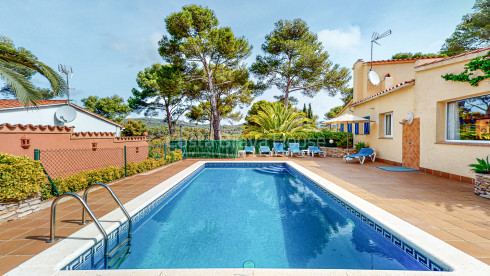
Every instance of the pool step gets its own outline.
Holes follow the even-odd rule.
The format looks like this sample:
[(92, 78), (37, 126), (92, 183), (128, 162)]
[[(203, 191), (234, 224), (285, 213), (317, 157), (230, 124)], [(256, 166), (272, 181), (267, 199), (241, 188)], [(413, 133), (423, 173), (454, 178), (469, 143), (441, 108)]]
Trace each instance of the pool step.
[(262, 168), (257, 168), (253, 170), (262, 173), (275, 174), (279, 174), (287, 171), (286, 170), (286, 169), (282, 167), (266, 167)]
[(131, 239), (132, 238), (128, 237), (120, 243), (113, 249), (109, 252), (107, 258), (108, 258), (107, 263), (107, 265), (108, 269), (112, 268), (116, 268), (126, 259), (129, 254), (130, 250), (130, 243)]

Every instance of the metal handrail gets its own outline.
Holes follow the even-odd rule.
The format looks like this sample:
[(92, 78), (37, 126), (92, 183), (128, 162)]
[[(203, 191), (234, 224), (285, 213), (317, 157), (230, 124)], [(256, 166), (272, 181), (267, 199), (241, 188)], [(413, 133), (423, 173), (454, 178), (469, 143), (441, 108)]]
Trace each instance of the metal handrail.
[(108, 246), (108, 236), (104, 229), (100, 223), (86, 203), (79, 195), (72, 193), (64, 193), (56, 198), (53, 202), (51, 206), (51, 214), (50, 235), (50, 239), (45, 242), (50, 243), (54, 242), (59, 239), (55, 237), (55, 226), (56, 210), (56, 206), (59, 201), (64, 197), (71, 196), (79, 200), (83, 207), (83, 210), (87, 210), (88, 213), (95, 223), (98, 229), (102, 234), (104, 238), (104, 252), (105, 266), (107, 269)]
[[(93, 187), (97, 186), (101, 186), (107, 189), (113, 198), (119, 206), (128, 220), (128, 238), (131, 239), (132, 227), (132, 223), (131, 218), (129, 214), (121, 203), (118, 198), (113, 191), (109, 186), (103, 183), (94, 183), (85, 190), (83, 197), (84, 201), (88, 204), (88, 193)], [(85, 224), (87, 223), (86, 219), (85, 210), (84, 208), (82, 211), (82, 220), (81, 224)], [(129, 242), (130, 244), (130, 239)]]

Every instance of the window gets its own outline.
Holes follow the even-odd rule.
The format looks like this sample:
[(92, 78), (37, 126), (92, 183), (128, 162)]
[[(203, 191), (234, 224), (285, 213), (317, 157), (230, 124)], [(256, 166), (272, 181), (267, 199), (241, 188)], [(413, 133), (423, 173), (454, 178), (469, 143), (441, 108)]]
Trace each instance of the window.
[(384, 136), (387, 137), (393, 137), (392, 129), (393, 127), (392, 113), (388, 113), (384, 115)]
[(490, 94), (482, 96), (464, 99), (447, 103), (446, 138), (448, 140), (465, 141), (490, 141)]

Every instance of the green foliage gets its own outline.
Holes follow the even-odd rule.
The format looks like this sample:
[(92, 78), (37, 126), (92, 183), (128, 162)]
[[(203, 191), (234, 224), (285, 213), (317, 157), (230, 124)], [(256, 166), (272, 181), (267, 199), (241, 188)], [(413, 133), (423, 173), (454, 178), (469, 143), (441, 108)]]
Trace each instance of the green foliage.
[(122, 131), (122, 136), (142, 136), (144, 132), (145, 132), (149, 131), (145, 124), (141, 121), (138, 121), (130, 119), (125, 123), (124, 124), (124, 128)]
[(56, 73), (53, 69), (36, 59), (36, 57), (30, 52), (22, 48), (16, 48), (9, 38), (0, 37), (0, 79), (4, 80), (16, 96), (25, 107), (28, 107), (30, 104), (35, 105), (37, 101), (43, 98), (47, 94), (43, 91), (41, 91), (30, 82), (30, 79), (34, 72), (39, 73), (48, 79), (53, 90), (53, 96), (62, 95), (66, 92), (67, 86), (61, 76)]
[(476, 49), (485, 47), (490, 45), (490, 1), (486, 0), (476, 0), (475, 4), (473, 8), (474, 12), (463, 16), (462, 21), (456, 28), (454, 32), (445, 42), (441, 49), (441, 54), (445, 54), (451, 56), (459, 54)]
[(220, 140), (220, 121), (218, 105), (221, 99), (219, 95), (220, 90), (239, 92), (250, 88), (240, 88), (237, 84), (241, 83), (243, 75), (233, 73), (242, 70), (242, 61), (250, 55), (252, 48), (244, 37), (236, 37), (229, 27), (218, 27), (219, 22), (212, 10), (196, 5), (183, 6), (182, 11), (174, 13), (165, 18), (166, 28), (169, 35), (163, 37), (159, 43), (159, 52), (163, 59), (172, 64), (178, 64), (189, 68), (188, 81), (202, 88), (196, 96), (210, 102), (214, 139)]
[[(471, 86), (478, 86), (479, 82), (485, 79), (490, 78), (490, 52), (488, 52), (486, 56), (480, 56), (473, 59), (469, 63), (465, 65), (463, 72), (457, 75), (451, 74), (447, 74), (442, 76), (446, 81), (450, 80), (454, 81), (463, 82), (469, 82)], [(476, 71), (477, 73), (479, 69), (485, 74), (481, 76), (473, 76)]]
[(185, 80), (185, 67), (177, 65), (162, 65), (157, 63), (139, 72), (136, 80), (140, 90), (134, 89), (132, 91), (133, 96), (128, 99), (130, 107), (138, 113), (144, 112), (145, 116), (155, 116), (162, 110), (165, 115), (165, 120), (167, 123), (171, 134), (173, 134), (175, 123), (192, 105), (198, 87), (190, 83)]
[(363, 142), (359, 142), (355, 144), (355, 150), (358, 152), (359, 151), (363, 148), (370, 148)]
[[(125, 177), (125, 172), (124, 167), (107, 166), (109, 167), (100, 169), (77, 173), (64, 178), (56, 178), (52, 179), (60, 193), (77, 192), (85, 189), (89, 186), (95, 183), (107, 183)], [(167, 154), (167, 161), (163, 158), (149, 158), (139, 163), (131, 162), (127, 164), (127, 172), (129, 176), (149, 170), (177, 161), (182, 159), (182, 153), (180, 150), (176, 150)], [(51, 184), (43, 181), (41, 198), (44, 200), (54, 197)]]
[(311, 120), (307, 118), (306, 114), (297, 111), (290, 106), (285, 106), (281, 103), (277, 102), (275, 103), (263, 105), (256, 115), (253, 115), (249, 120), (255, 124), (246, 126), (244, 132), (244, 137), (253, 138), (258, 138), (270, 135), (280, 135), (284, 136), (288, 134), (298, 133), (302, 133), (306, 134), (307, 132), (315, 129), (315, 126), (311, 124)]
[(486, 160), (477, 158), (477, 164), (472, 164), (468, 165), (473, 169), (471, 170), (476, 173), (486, 174), (490, 174), (490, 166), (489, 157), (487, 156)]
[(46, 177), (40, 164), (38, 161), (34, 161), (26, 156), (16, 156), (4, 153), (0, 153), (0, 200), (17, 200), (24, 199), (36, 193), (41, 189), (41, 185), (45, 182)]
[(324, 114), (326, 120), (332, 119), (336, 117), (342, 111), (343, 107), (344, 106), (338, 106), (333, 108), (328, 112)]
[(289, 94), (296, 91), (300, 91), (306, 96), (313, 97), (321, 90), (325, 90), (332, 96), (336, 94), (341, 88), (345, 87), (350, 79), (349, 70), (338, 65), (333, 65), (329, 59), (329, 55), (324, 49), (316, 34), (310, 32), (306, 22), (300, 19), (293, 20), (281, 20), (275, 23), (275, 27), (273, 31), (265, 37), (265, 43), (261, 46), (265, 56), (257, 56), (256, 61), (251, 67), (251, 70), (257, 78), (269, 86), (274, 86), (283, 92), (285, 106), (289, 106)]
[(425, 54), (421, 52), (414, 53), (408, 52), (403, 52), (395, 54), (391, 57), (392, 60), (399, 59), (408, 59), (415, 58), (434, 57), (447, 57), (447, 55), (443, 54), (427, 53)]
[(128, 116), (131, 111), (130, 107), (124, 103), (124, 99), (116, 95), (114, 95), (111, 97), (100, 98), (96, 96), (90, 96), (81, 100), (83, 103), (85, 108), (93, 112), (116, 122), (120, 122)]

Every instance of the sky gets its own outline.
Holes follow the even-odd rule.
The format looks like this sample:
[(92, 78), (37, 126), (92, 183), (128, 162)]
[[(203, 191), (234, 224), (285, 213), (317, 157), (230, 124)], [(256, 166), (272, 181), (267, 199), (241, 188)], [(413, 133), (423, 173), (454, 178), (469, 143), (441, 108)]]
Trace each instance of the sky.
[[(463, 15), (471, 12), (474, 0), (401, 0), (293, 1), (245, 1), (231, 0), (217, 1), (117, 0), (113, 1), (37, 0), (1, 0), (0, 5), (0, 35), (10, 38), (15, 44), (31, 51), (44, 63), (56, 69), (59, 64), (72, 66), (74, 74), (70, 80), (71, 96), (75, 103), (81, 105), (81, 99), (91, 96), (107, 97), (116, 94), (126, 99), (130, 98), (132, 88), (137, 88), (136, 79), (138, 72), (155, 63), (163, 62), (158, 53), (158, 42), (166, 33), (164, 19), (172, 13), (180, 11), (183, 5), (196, 4), (207, 7), (215, 12), (221, 26), (229, 26), (236, 36), (244, 36), (253, 47), (252, 55), (243, 62), (249, 67), (258, 55), (263, 55), (260, 47), (264, 42), (264, 37), (273, 30), (275, 22), (279, 20), (300, 18), (306, 21), (311, 31), (318, 34), (332, 62), (351, 70), (354, 63), (359, 59), (370, 61), (370, 40), (373, 32), (382, 33), (388, 29), (392, 29), (392, 35), (382, 39), (374, 49), (374, 60), (389, 59), (393, 54), (401, 52), (416, 52), (433, 53), (439, 51), (445, 39), (451, 35)], [(339, 96), (331, 97), (321, 90), (313, 99), (295, 92), (290, 95), (299, 98), (298, 107), (311, 103), (314, 114), (322, 118), (331, 108), (342, 104)], [(273, 95), (281, 95), (277, 89), (271, 88), (255, 100), (273, 100)], [(32, 80), (37, 86), (49, 87), (48, 81), (40, 76)], [(129, 117), (141, 117), (144, 115), (132, 114)]]

